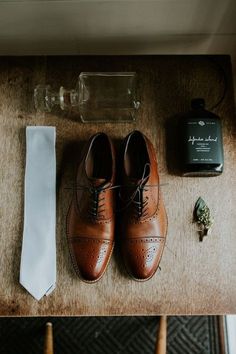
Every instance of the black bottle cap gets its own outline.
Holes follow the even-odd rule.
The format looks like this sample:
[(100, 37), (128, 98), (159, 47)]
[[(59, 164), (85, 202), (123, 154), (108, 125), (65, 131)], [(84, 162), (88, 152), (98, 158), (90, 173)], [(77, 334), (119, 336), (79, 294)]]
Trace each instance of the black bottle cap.
[(205, 100), (202, 98), (194, 98), (196, 99), (192, 99), (191, 102), (191, 108), (194, 109), (205, 109)]

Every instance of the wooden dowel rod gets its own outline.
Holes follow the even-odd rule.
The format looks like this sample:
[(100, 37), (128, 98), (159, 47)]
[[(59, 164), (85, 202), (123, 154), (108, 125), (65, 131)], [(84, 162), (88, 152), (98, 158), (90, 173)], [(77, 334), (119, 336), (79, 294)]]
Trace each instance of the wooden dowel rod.
[(161, 316), (160, 319), (159, 328), (157, 336), (156, 349), (155, 354), (166, 354), (167, 346), (167, 316)]
[(48, 322), (47, 324), (46, 322), (46, 330), (45, 337), (44, 350), (44, 354), (53, 354), (53, 328), (52, 323)]

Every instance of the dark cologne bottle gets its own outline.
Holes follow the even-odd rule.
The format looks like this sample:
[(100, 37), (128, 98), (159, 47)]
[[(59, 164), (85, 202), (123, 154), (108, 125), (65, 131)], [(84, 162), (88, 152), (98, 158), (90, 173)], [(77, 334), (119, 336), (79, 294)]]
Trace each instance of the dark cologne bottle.
[(201, 98), (192, 100), (191, 104), (192, 110), (185, 115), (181, 121), (182, 147), (182, 167), (184, 176), (217, 176), (223, 172), (224, 157), (223, 156), (223, 145), (221, 125), (221, 121), (219, 117), (213, 113), (205, 109), (205, 101)]

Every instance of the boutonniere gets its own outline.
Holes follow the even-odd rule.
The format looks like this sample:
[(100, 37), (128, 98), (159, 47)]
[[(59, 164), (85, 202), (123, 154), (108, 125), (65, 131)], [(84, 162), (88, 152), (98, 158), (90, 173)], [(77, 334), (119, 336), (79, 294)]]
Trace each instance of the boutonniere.
[(199, 197), (195, 205), (194, 210), (194, 219), (200, 226), (199, 234), (200, 234), (199, 240), (202, 242), (204, 237), (209, 235), (211, 231), (211, 227), (212, 227), (214, 221), (212, 217), (211, 216), (210, 210), (206, 203), (205, 202), (201, 197)]

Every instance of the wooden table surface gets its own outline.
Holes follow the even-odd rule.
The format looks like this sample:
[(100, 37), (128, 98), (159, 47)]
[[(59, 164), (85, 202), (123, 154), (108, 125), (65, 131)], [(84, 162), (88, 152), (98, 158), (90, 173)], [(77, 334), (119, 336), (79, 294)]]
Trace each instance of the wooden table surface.
[[(37, 57), (0, 58), (0, 160), (1, 164), (0, 185), (0, 316), (96, 315), (213, 314), (236, 313), (236, 123), (234, 109), (230, 59), (226, 56), (213, 57), (155, 56), (139, 57)], [(132, 129), (139, 129), (153, 141), (157, 151), (163, 193), (169, 220), (169, 226), (167, 244), (161, 264), (161, 269), (149, 282), (139, 283), (132, 280), (126, 275), (117, 248), (103, 278), (97, 284), (86, 284), (76, 277), (72, 267), (66, 242), (65, 227), (65, 219), (72, 193), (66, 189), (73, 181), (76, 162), (82, 143), (97, 131), (104, 131), (117, 141), (117, 145)], [(25, 160), (25, 128), (29, 125), (56, 125), (57, 135), (57, 287), (52, 294), (37, 302), (18, 284), (23, 225), (24, 172)], [(72, 89), (75, 85), (78, 75), (82, 71), (135, 71), (139, 74), (141, 100), (142, 104), (135, 123), (117, 124), (82, 124), (75, 113), (61, 112), (57, 110), (50, 114), (41, 114), (35, 113), (32, 102), (33, 89), (37, 83), (50, 83), (57, 89), (61, 85)], [(227, 76), (227, 88), (225, 98), (215, 111), (222, 118), (224, 143), (225, 163), (224, 173), (220, 176), (207, 178), (192, 178), (182, 177), (174, 170), (175, 152), (173, 145), (166, 144), (166, 135), (175, 133), (175, 114), (188, 110), (192, 97), (205, 97), (208, 107), (213, 106), (222, 94), (224, 87), (222, 67)], [(192, 221), (193, 206), (200, 195), (205, 199), (212, 211), (215, 221), (212, 234), (200, 244), (196, 225)]]

